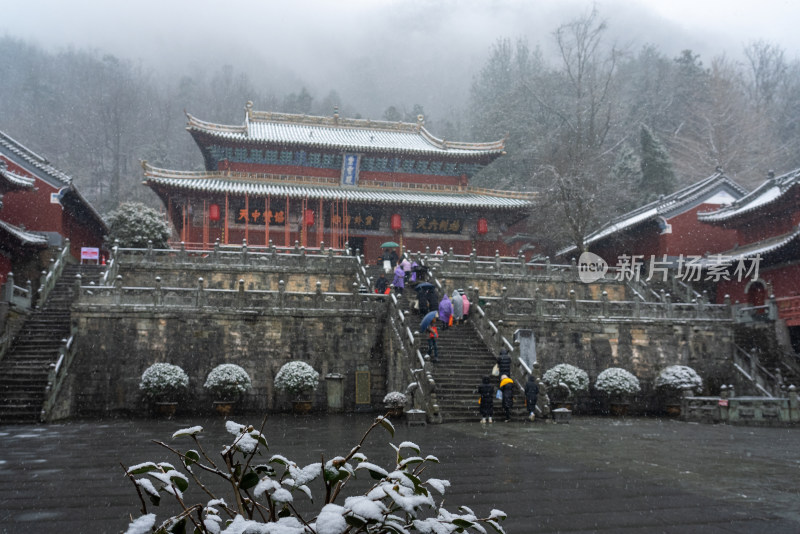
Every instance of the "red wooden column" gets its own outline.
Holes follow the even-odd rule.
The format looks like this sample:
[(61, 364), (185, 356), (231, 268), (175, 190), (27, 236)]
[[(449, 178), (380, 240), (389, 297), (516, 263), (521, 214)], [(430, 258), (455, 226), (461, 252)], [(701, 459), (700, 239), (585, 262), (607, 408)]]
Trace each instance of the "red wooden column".
[(285, 225), (285, 246), (290, 248), (290, 220), (289, 213), (290, 201), (287, 193), (286, 200), (286, 204), (284, 221)]
[(249, 208), (249, 195), (245, 195), (245, 240), (249, 245), (249, 219), (250, 215)]
[(229, 228), (228, 224), (229, 218), (228, 216), (229, 212), (229, 197), (226, 191), (225, 200), (225, 215), (224, 232), (224, 236), (223, 243), (228, 245), (229, 235)]
[(205, 198), (203, 201), (203, 241), (202, 248), (207, 250), (209, 239), (209, 218), (207, 201)]
[(323, 209), (323, 201), (320, 196), (319, 203), (319, 207), (318, 211), (319, 217), (317, 222), (316, 235), (317, 246), (318, 248), (323, 241), (324, 243), (324, 231), (323, 216), (324, 218)]

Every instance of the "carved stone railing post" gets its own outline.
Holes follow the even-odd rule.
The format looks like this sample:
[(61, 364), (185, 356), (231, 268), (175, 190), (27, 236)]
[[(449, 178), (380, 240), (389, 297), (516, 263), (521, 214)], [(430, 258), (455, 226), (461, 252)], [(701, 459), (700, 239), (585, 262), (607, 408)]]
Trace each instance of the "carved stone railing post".
[(500, 315), (503, 316), (506, 314), (508, 307), (508, 291), (506, 286), (502, 286), (501, 291)]
[(204, 286), (204, 281), (202, 277), (199, 277), (197, 281), (197, 289), (195, 297), (195, 307), (203, 307), (205, 303)]
[(551, 270), (551, 265), (550, 258), (551, 257), (547, 256), (545, 258), (545, 270), (548, 274)]
[(162, 280), (160, 276), (155, 277), (155, 286), (153, 294), (153, 301), (154, 307), (158, 308), (162, 305), (163, 301), (163, 295)]
[(495, 271), (498, 275), (499, 274), (501, 273), (502, 265), (501, 259), (500, 257), (499, 250), (495, 250), (495, 259), (494, 261)]
[(795, 385), (790, 385), (788, 389), (789, 405), (789, 418), (792, 423), (796, 423), (800, 422), (800, 404), (798, 400), (798, 394), (797, 389)]
[(13, 302), (14, 290), (14, 276), (13, 272), (8, 272), (6, 282), (3, 287), (3, 294), (1, 298), (0, 296), (0, 301), (9, 303)]
[(525, 275), (526, 273), (526, 260), (524, 255), (521, 250), (518, 254), (519, 274), (521, 275)]
[(609, 317), (609, 304), (608, 293), (604, 290), (601, 295), (601, 316), (605, 317)]
[(317, 309), (321, 309), (323, 306), (323, 300), (322, 287), (321, 289), (322, 284), (320, 281), (316, 281), (316, 287), (314, 297), (314, 307)]
[(730, 317), (733, 318), (733, 313), (731, 301), (731, 298), (729, 294), (725, 294), (723, 302), (725, 306), (725, 313), (726, 317)]
[(577, 296), (574, 289), (569, 290), (569, 298), (568, 315), (573, 317), (578, 315), (578, 309)]
[(296, 240), (294, 243), (294, 252), (295, 254), (299, 254), (300, 252), (300, 246), (299, 241)]
[(153, 253), (153, 244), (152, 240), (148, 240), (147, 242), (147, 246), (145, 254), (145, 260), (148, 262), (152, 261)]
[(80, 300), (81, 290), (82, 278), (80, 273), (75, 274), (75, 280), (73, 286), (73, 302), (79, 302)]
[(241, 254), (240, 261), (242, 265), (247, 265), (248, 263), (248, 250), (247, 241), (243, 239), (241, 250)]
[(300, 256), (299, 263), (300, 261), (300, 266), (304, 268), (306, 266), (307, 262), (307, 257), (306, 248), (301, 246), (300, 251)]
[(122, 289), (122, 275), (117, 275), (114, 285), (114, 305), (121, 305)]
[(183, 263), (187, 262), (187, 253), (185, 245), (185, 242), (182, 241), (180, 244), (179, 255), (178, 254), (179, 262)]
[(218, 237), (215, 241), (213, 248), (211, 258), (212, 256), (212, 262), (217, 263), (219, 260), (220, 241)]
[(634, 303), (634, 318), (638, 318), (637, 319), (641, 317), (641, 313), (640, 300), (635, 298)]
[(245, 301), (245, 283), (244, 279), (239, 279), (237, 285), (236, 306), (240, 309), (244, 307)]
[(285, 308), (285, 285), (286, 285), (284, 280), (279, 280), (278, 286), (279, 298), (279, 308), (281, 309)]
[(319, 247), (319, 251), (320, 255), (324, 255), (325, 251), (325, 245), (324, 241), (320, 241)]
[(673, 318), (673, 309), (671, 297), (672, 296), (668, 293), (663, 294), (665, 309), (665, 314), (667, 318)]
[(358, 307), (359, 301), (360, 300), (359, 293), (359, 284), (355, 282), (352, 285), (351, 296), (354, 307)]
[(541, 297), (540, 289), (537, 285), (534, 290), (534, 308), (536, 316), (541, 317), (543, 314), (543, 303)]
[(572, 276), (573, 279), (576, 280), (579, 278), (578, 266), (577, 265), (576, 259), (573, 257), (570, 262), (570, 272)]
[(271, 239), (269, 241), (269, 253), (274, 257), (277, 251), (276, 247)]

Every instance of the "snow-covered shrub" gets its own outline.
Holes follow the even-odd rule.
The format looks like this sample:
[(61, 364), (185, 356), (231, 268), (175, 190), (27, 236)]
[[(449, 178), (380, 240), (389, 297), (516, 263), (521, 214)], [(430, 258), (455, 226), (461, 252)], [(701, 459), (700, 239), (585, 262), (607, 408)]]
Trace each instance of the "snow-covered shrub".
[(661, 371), (656, 379), (655, 384), (656, 388), (665, 388), (682, 389), (687, 388), (698, 389), (702, 387), (702, 380), (695, 370), (690, 367), (681, 365), (673, 365), (667, 367)]
[(383, 400), (384, 405), (389, 408), (395, 408), (404, 407), (406, 400), (406, 395), (397, 391), (393, 391), (386, 394)]
[(631, 395), (640, 391), (640, 386), (639, 381), (636, 376), (624, 369), (615, 367), (606, 369), (599, 374), (595, 383), (595, 388), (611, 396), (618, 396)]
[(174, 400), (188, 387), (189, 377), (179, 366), (167, 363), (155, 363), (146, 369), (142, 375), (139, 387), (147, 398), (158, 401), (165, 401)]
[(124, 202), (115, 210), (106, 215), (105, 220), (109, 228), (109, 239), (112, 244), (115, 240), (119, 240), (120, 246), (131, 248), (144, 248), (148, 247), (148, 241), (152, 241), (153, 248), (165, 248), (171, 233), (169, 225), (158, 211), (139, 202)]
[(235, 400), (242, 394), (249, 390), (251, 386), (250, 378), (246, 371), (240, 366), (235, 364), (226, 363), (215, 367), (208, 375), (203, 387), (210, 391), (217, 398), (223, 400)]
[(584, 391), (588, 390), (589, 382), (589, 378), (587, 373), (581, 369), (570, 364), (563, 363), (557, 365), (550, 369), (543, 375), (542, 379), (547, 386), (549, 390), (555, 391), (560, 390), (565, 390), (566, 395), (569, 396), (579, 391)]
[(277, 389), (284, 391), (295, 397), (307, 391), (316, 389), (319, 382), (319, 373), (313, 369), (310, 365), (302, 361), (292, 361), (283, 365), (275, 376), (274, 384)]
[[(158, 532), (193, 532), (203, 534), (237, 533), (324, 534), (365, 533), (400, 533), (505, 532), (500, 523), (507, 515), (496, 508), (482, 517), (464, 505), (455, 513), (443, 508), (443, 496), (451, 484), (446, 480), (427, 477), (439, 460), (431, 455), (424, 456), (417, 445), (408, 441), (392, 446), (395, 451), (394, 461), (385, 468), (369, 461), (359, 446), (351, 448), (343, 456), (323, 455), (328, 461), (301, 466), (281, 454), (268, 454), (266, 437), (254, 427), (227, 421), (226, 428), (233, 436), (231, 444), (220, 448), (222, 459), (213, 462), (198, 436), (204, 429), (199, 426), (179, 430), (171, 437), (192, 440), (193, 449), (164, 447), (178, 457), (173, 463), (148, 461), (128, 467), (126, 471), (138, 494), (141, 515), (130, 523), (128, 533)], [(180, 511), (174, 515), (160, 519), (148, 509), (160, 505), (162, 499), (176, 499)], [(378, 417), (359, 442), (364, 443), (374, 428), (383, 427), (394, 437), (394, 427), (387, 418)], [(361, 475), (368, 482), (366, 492), (345, 496), (357, 485), (346, 482)], [(190, 480), (203, 487), (209, 498), (193, 504), (189, 495), (206, 495), (200, 490), (189, 492)], [(312, 498), (312, 487), (317, 488), (313, 508), (297, 505), (303, 497)], [(219, 476), (225, 484), (211, 484), (206, 478)], [(225, 488), (226, 494), (214, 493), (214, 487)]]

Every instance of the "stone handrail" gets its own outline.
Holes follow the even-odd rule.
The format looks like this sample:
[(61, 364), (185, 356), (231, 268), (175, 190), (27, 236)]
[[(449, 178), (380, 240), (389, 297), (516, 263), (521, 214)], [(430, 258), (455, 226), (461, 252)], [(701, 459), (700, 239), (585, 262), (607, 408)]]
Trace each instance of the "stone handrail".
[(481, 296), (482, 300), (495, 304), (500, 316), (533, 316), (548, 319), (577, 318), (589, 318), (600, 317), (615, 320), (637, 320), (641, 319), (679, 321), (703, 320), (728, 322), (732, 321), (730, 306), (707, 304), (703, 302), (689, 303), (672, 303), (667, 295), (664, 302), (618, 301), (610, 301), (604, 291), (600, 300), (582, 300), (575, 298), (574, 290), (570, 291), (570, 299), (550, 299), (538, 297), (538, 291), (534, 298), (508, 297), (504, 287), (500, 297)]
[(761, 365), (755, 353), (749, 353), (737, 345), (734, 345), (733, 356), (733, 360), (734, 368), (766, 396), (770, 398), (779, 393), (780, 384), (776, 376)]
[(99, 284), (102, 285), (111, 285), (118, 275), (120, 262), (117, 257), (119, 253), (119, 247), (117, 243), (112, 247), (108, 262), (106, 264), (106, 268), (100, 277)]
[(64, 245), (61, 248), (57, 258), (51, 259), (48, 271), (43, 271), (38, 289), (37, 306), (42, 306), (46, 301), (48, 297), (61, 275), (70, 255), (70, 244), (69, 239), (65, 239)]
[(59, 349), (59, 357), (56, 363), (51, 363), (49, 369), (44, 401), (40, 417), (41, 422), (47, 422), (50, 418), (57, 401), (63, 382), (74, 359), (76, 353), (74, 341), (77, 332), (74, 324), (70, 330), (70, 336), (66, 339), (62, 339), (62, 343)]
[(315, 292), (289, 292), (285, 290), (285, 282), (281, 280), (277, 291), (261, 290), (245, 290), (244, 280), (239, 280), (237, 289), (210, 289), (205, 287), (203, 278), (199, 278), (194, 288), (162, 286), (160, 277), (156, 277), (154, 287), (129, 287), (123, 286), (122, 276), (118, 275), (113, 286), (77, 286), (75, 304), (79, 306), (100, 306), (142, 308), (158, 310), (213, 307), (219, 309), (242, 310), (281, 310), (281, 314), (288, 309), (325, 310), (374, 311), (382, 305), (377, 296), (359, 292), (359, 285), (354, 282), (352, 293), (322, 292), (322, 283), (317, 280)]
[(33, 297), (32, 282), (28, 281), (25, 287), (16, 286), (13, 272), (9, 272), (6, 281), (0, 290), (0, 301), (22, 309), (30, 309), (32, 305)]
[(782, 426), (795, 425), (800, 422), (800, 404), (796, 387), (792, 385), (779, 397), (736, 397), (733, 388), (722, 387), (721, 395), (717, 397), (700, 397), (684, 396), (681, 400), (681, 416), (683, 420), (713, 423), (748, 424)]
[(425, 358), (419, 350), (420, 342), (420, 333), (414, 334), (409, 324), (408, 316), (399, 307), (395, 294), (391, 293), (389, 297), (390, 306), (389, 317), (392, 333), (410, 373), (418, 387), (425, 407), (427, 422), (437, 424), (442, 422), (442, 416), (438, 402), (432, 364), (429, 357)]
[(112, 248), (110, 260), (101, 282), (107, 284), (114, 280), (121, 265), (130, 266), (140, 265), (147, 266), (158, 264), (167, 266), (186, 265), (207, 266), (217, 268), (228, 266), (255, 268), (264, 267), (299, 268), (316, 267), (328, 270), (336, 266), (342, 273), (354, 269), (357, 261), (355, 257), (344, 254), (342, 249), (325, 248), (324, 243), (318, 248), (305, 248), (296, 243), (294, 247), (278, 247), (271, 244), (267, 247), (250, 247), (245, 243), (239, 246), (220, 245), (218, 241), (211, 250), (189, 250), (182, 242), (179, 248), (156, 249), (151, 246), (144, 248), (122, 248), (116, 245)]

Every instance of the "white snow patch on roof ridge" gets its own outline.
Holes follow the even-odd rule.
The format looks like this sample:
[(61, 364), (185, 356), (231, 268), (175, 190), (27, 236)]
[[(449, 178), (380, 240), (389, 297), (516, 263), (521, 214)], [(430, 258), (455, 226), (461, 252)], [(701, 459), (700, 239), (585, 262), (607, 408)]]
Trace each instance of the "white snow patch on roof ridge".
[(22, 158), (27, 163), (44, 172), (53, 178), (67, 185), (72, 183), (72, 178), (62, 171), (52, 166), (48, 161), (6, 134), (0, 130), (0, 145), (4, 146), (11, 152)]
[(699, 220), (721, 220), (730, 218), (742, 213), (748, 212), (773, 201), (782, 195), (781, 187), (775, 185), (762, 192), (754, 198), (745, 203), (740, 203), (738, 206), (734, 204), (718, 211), (698, 214)]
[(48, 241), (47, 237), (40, 234), (21, 229), (4, 221), (0, 220), (0, 228), (2, 228), (15, 237), (23, 244), (38, 245), (47, 245)]
[(729, 261), (737, 261), (743, 259), (754, 257), (759, 254), (766, 254), (782, 248), (796, 239), (800, 236), (800, 226), (790, 233), (775, 237), (770, 238), (716, 254), (714, 254), (703, 260), (703, 264), (715, 263), (715, 258), (720, 256)]

